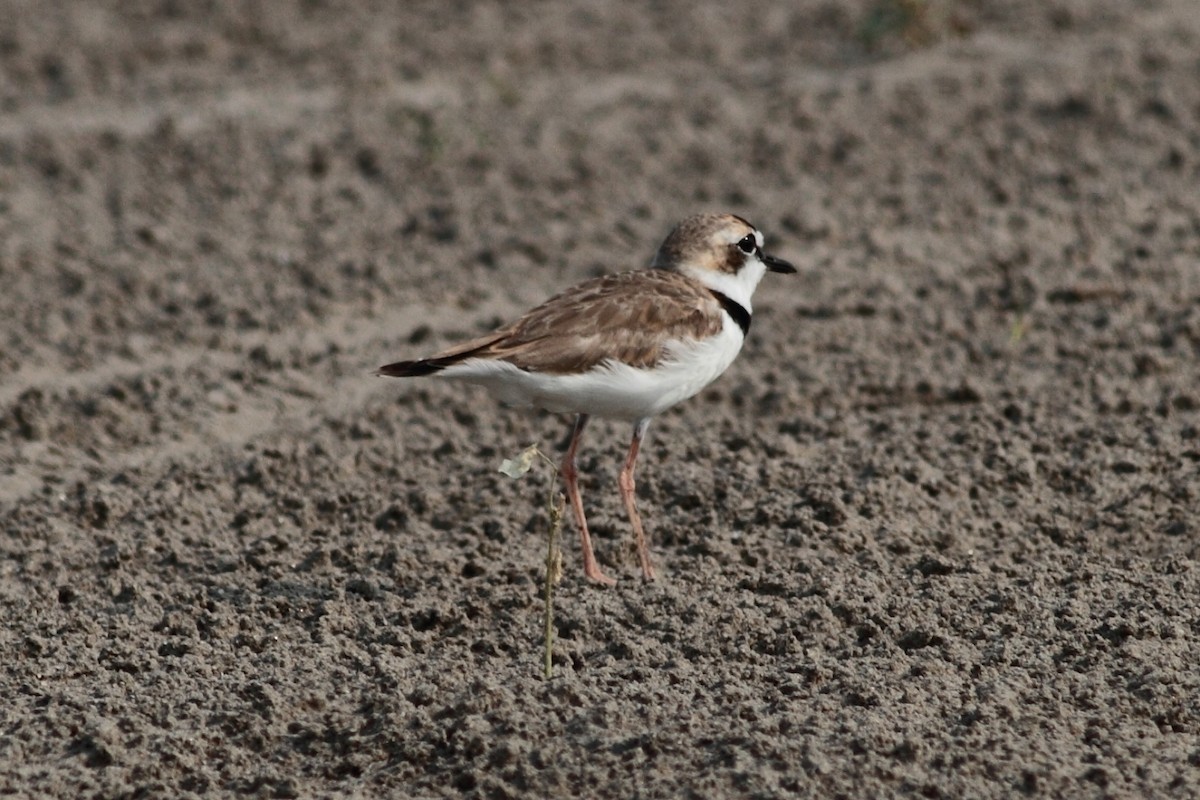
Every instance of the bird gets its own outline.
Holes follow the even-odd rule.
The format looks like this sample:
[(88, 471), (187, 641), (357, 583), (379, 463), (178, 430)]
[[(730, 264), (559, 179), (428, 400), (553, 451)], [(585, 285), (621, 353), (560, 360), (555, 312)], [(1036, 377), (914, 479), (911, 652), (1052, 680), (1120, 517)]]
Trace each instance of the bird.
[(575, 415), (560, 472), (581, 540), (584, 575), (601, 586), (616, 582), (602, 571), (593, 550), (578, 484), (577, 458), (584, 429), (592, 416), (630, 422), (634, 431), (618, 482), (620, 496), (634, 533), (643, 577), (652, 581), (656, 576), (635, 497), (634, 467), (652, 418), (696, 394), (726, 370), (738, 354), (749, 331), (752, 315), (751, 297), (765, 273), (796, 273), (792, 263), (764, 252), (764, 235), (743, 217), (727, 213), (699, 213), (681, 220), (666, 236), (649, 267), (614, 273), (586, 280), (553, 296), (504, 327), (420, 359), (397, 361), (378, 368), (376, 375), (403, 378), (434, 376), (483, 386), (503, 404)]

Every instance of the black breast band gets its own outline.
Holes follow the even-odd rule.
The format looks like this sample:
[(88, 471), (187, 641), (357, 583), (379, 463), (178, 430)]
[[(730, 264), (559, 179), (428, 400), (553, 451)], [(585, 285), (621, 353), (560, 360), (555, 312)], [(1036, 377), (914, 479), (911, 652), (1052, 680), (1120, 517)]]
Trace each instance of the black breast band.
[(722, 307), (730, 316), (735, 322), (741, 330), (744, 336), (748, 334), (751, 322), (751, 314), (747, 309), (726, 295), (718, 291), (710, 289), (711, 294), (718, 300)]

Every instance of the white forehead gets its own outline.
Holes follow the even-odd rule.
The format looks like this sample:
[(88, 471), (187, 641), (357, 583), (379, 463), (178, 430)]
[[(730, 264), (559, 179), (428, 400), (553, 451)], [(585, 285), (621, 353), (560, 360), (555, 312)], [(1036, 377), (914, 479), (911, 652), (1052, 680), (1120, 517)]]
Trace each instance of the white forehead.
[(764, 243), (764, 238), (762, 233), (758, 230), (748, 226), (739, 220), (734, 224), (730, 224), (724, 227), (719, 235), (720, 239), (732, 244), (741, 241), (748, 233), (752, 233), (755, 239), (757, 246), (761, 248)]

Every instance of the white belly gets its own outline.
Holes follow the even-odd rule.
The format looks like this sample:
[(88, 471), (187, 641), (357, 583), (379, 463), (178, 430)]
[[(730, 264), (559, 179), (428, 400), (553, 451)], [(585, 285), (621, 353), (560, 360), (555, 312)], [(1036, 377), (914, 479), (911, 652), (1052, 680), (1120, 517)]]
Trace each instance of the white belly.
[(485, 386), (502, 402), (512, 405), (537, 407), (553, 412), (584, 414), (631, 421), (651, 417), (697, 393), (725, 371), (740, 351), (744, 338), (737, 326), (729, 320), (720, 334), (700, 342), (680, 342), (669, 347), (667, 356), (655, 368), (639, 369), (614, 361), (604, 362), (586, 373), (566, 375), (525, 372), (508, 363), (481, 359), (470, 359), (445, 369), (439, 375)]

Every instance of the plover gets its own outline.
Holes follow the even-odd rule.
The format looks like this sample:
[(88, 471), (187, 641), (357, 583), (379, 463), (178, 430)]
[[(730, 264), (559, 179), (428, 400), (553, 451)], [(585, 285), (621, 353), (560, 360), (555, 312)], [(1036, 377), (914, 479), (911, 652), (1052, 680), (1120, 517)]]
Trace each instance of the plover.
[(632, 441), (617, 483), (635, 535), (644, 578), (655, 578), (643, 527), (635, 502), (634, 466), (651, 417), (694, 395), (724, 372), (740, 351), (751, 322), (751, 296), (765, 272), (795, 273), (793, 265), (763, 252), (763, 234), (743, 218), (730, 214), (699, 214), (679, 222), (661, 245), (650, 268), (608, 275), (583, 282), (547, 300), (507, 326), (422, 359), (396, 362), (379, 368), (377, 375), (400, 377), (435, 375), (482, 385), (503, 403), (577, 415), (560, 471), (581, 537), (585, 577), (608, 586), (616, 582), (601, 571), (592, 548), (578, 485), (577, 451), (589, 417), (596, 416), (633, 422)]

